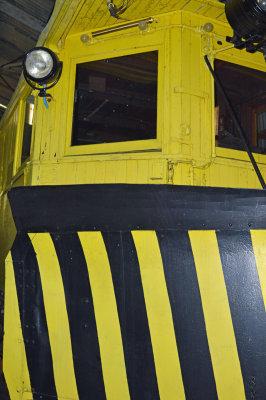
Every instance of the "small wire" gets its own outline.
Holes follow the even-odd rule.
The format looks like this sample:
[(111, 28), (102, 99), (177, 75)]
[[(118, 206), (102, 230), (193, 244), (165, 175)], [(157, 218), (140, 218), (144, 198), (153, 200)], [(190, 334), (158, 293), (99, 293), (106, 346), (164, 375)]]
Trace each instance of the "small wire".
[(114, 3), (112, 1), (108, 1), (107, 4), (109, 11), (111, 16), (117, 19), (127, 20), (129, 19), (124, 18), (119, 15), (120, 14), (124, 13), (128, 7), (129, 3), (129, 0), (123, 0), (121, 5), (118, 7), (116, 7)]
[[(49, 108), (47, 101), (46, 96), (44, 96), (43, 99), (44, 104), (47, 109)], [(46, 89), (47, 85), (45, 84), (43, 84), (43, 87), (46, 93)]]
[[(14, 59), (13, 60), (6, 63), (0, 65), (0, 68), (6, 67), (18, 61), (23, 59), (24, 55), (23, 53), (22, 55), (21, 55), (18, 57)], [(22, 66), (22, 63), (21, 64)]]
[(49, 108), (46, 98), (47, 97), (43, 97), (43, 101), (46, 108), (48, 109)]

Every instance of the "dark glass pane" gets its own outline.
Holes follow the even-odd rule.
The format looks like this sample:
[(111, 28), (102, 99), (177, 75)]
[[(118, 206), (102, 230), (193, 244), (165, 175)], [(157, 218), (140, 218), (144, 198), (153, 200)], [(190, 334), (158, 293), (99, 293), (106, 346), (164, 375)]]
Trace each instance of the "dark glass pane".
[(150, 52), (85, 63), (77, 65), (74, 112), (72, 139), (72, 146), (105, 143), (152, 139), (156, 138), (157, 102), (157, 77), (158, 51)]
[(23, 132), (22, 152), (21, 155), (21, 165), (30, 155), (31, 140), (32, 132), (32, 127), (34, 108), (34, 97), (30, 96), (27, 101), (26, 103), (25, 112), (25, 116)]
[[(266, 75), (264, 72), (219, 60), (215, 60), (215, 70), (228, 96), (239, 119), (253, 152), (266, 153), (266, 146), (262, 136), (266, 133), (262, 128), (262, 122), (261, 112), (266, 111)], [(221, 94), (215, 86), (216, 128), (216, 146), (241, 150), (245, 150), (242, 142)]]

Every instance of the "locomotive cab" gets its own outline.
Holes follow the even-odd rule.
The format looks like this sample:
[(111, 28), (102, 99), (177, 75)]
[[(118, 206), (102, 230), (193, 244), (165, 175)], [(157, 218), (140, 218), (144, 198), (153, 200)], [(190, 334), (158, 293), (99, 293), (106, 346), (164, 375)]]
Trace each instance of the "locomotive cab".
[(245, 399), (252, 393), (262, 399), (266, 391), (264, 372), (266, 348), (265, 290), (265, 252), (266, 234), (265, 195), (224, 97), (219, 90), (205, 61), (206, 56), (219, 79), (239, 121), (262, 178), (266, 176), (266, 70), (262, 47), (241, 47), (227, 21), (223, 3), (214, 0), (146, 1), (135, 0), (121, 3), (81, 0), (57, 0), (54, 11), (36, 46), (54, 55), (59, 71), (49, 76), (49, 81), (33, 80), (33, 66), (26, 80), (22, 78), (0, 125), (1, 193), (0, 213), (1, 223), (1, 281), (5, 291), (4, 371), (11, 400), (49, 399), (114, 400)]

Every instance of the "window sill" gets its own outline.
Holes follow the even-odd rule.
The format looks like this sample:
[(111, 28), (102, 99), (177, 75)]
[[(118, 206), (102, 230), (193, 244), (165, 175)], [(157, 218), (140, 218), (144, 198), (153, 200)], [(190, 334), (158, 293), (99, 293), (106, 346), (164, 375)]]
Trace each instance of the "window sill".
[[(247, 152), (243, 151), (225, 148), (220, 147), (216, 147), (216, 157), (231, 159), (242, 161), (246, 161), (250, 162), (249, 156), (248, 156)], [(266, 164), (266, 154), (264, 154), (252, 153), (254, 157), (256, 162), (262, 164)]]
[(150, 139), (148, 140), (135, 141), (127, 142), (121, 142), (107, 143), (87, 145), (72, 146), (67, 148), (65, 154), (67, 156), (89, 155), (104, 154), (112, 154), (123, 153), (156, 151), (162, 147), (158, 139)]

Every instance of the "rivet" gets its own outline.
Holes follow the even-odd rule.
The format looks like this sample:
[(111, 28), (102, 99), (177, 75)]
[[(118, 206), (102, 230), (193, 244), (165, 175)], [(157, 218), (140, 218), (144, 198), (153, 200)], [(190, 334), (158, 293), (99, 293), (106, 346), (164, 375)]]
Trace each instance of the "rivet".
[(87, 34), (82, 34), (80, 37), (80, 41), (81, 39), (82, 43), (86, 44), (90, 42), (90, 38)]
[(203, 30), (206, 32), (212, 32), (214, 28), (213, 24), (209, 22), (208, 22), (203, 26)]
[(146, 21), (140, 21), (139, 24), (139, 29), (142, 31), (147, 31), (148, 27), (148, 25)]

